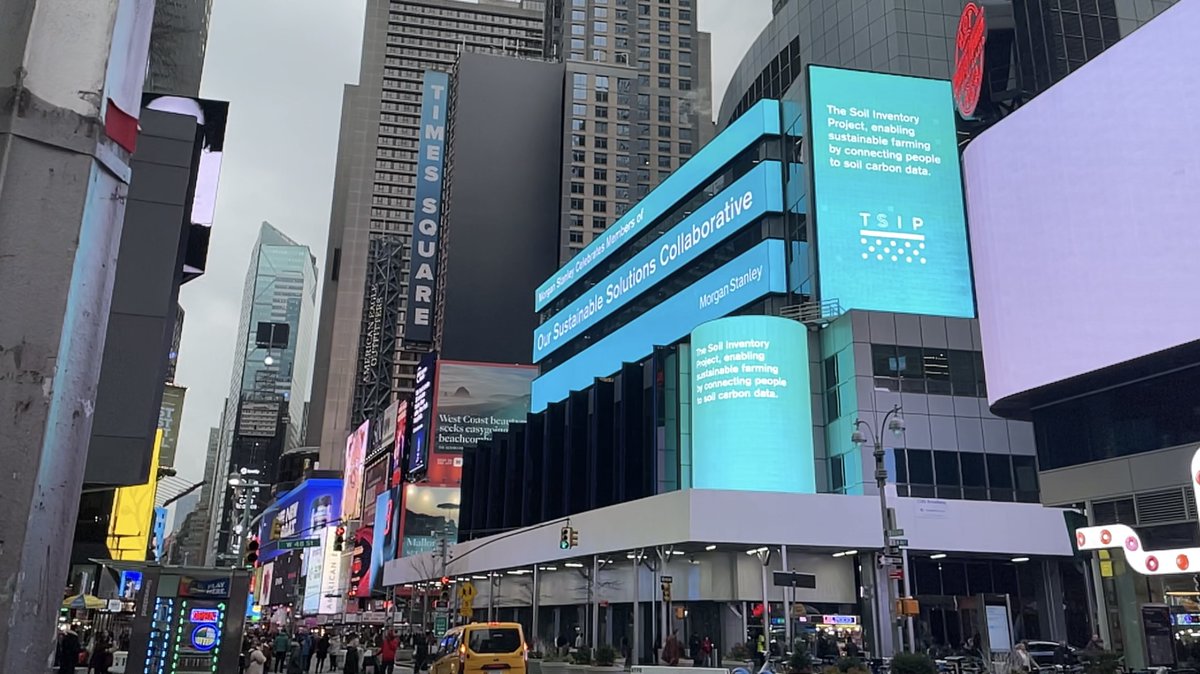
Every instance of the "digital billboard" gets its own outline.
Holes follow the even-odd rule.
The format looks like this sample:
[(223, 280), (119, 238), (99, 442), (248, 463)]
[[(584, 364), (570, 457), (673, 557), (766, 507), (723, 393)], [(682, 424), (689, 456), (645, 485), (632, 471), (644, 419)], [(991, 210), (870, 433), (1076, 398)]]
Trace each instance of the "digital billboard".
[(320, 542), (318, 546), (304, 550), (303, 571), (305, 578), (302, 606), (303, 614), (312, 615), (319, 612), (322, 590), (321, 582), (324, 569), (327, 542), (327, 538), (332, 534), (328, 526), (319, 531), (318, 537)]
[(819, 292), (822, 301), (838, 301), (842, 310), (857, 309), (955, 317), (974, 317), (974, 307), (953, 99), (949, 81), (813, 66), (808, 71), (812, 196), (815, 227), (810, 226), (817, 250)]
[[(269, 561), (287, 551), (279, 549), (278, 539), (316, 539), (325, 528), (338, 522), (341, 515), (343, 484), (341, 480), (329, 478), (314, 478), (305, 481), (290, 491), (282, 495), (264, 511), (260, 527), (260, 562)], [(278, 525), (279, 538), (272, 538), (272, 533)]]
[(437, 357), (435, 353), (429, 353), (422, 357), (417, 367), (414, 377), (414, 387), (411, 417), (411, 433), (407, 466), (407, 472), (411, 479), (424, 474), (429, 464), (429, 444), (434, 400)]
[(761, 100), (693, 155), (690, 159), (673, 172), (640, 202), (629, 209), (628, 213), (609, 227), (537, 289), (535, 293), (535, 311), (540, 311), (605, 259), (672, 209), (682, 199), (740, 153), (765, 135), (780, 135), (780, 109), (778, 100)]
[(374, 539), (371, 554), (370, 577), (370, 587), (374, 590), (382, 590), (383, 572), (384, 564), (395, 559), (399, 547), (400, 505), (396, 498), (396, 490), (389, 489), (378, 495), (376, 500), (374, 522)]
[(374, 521), (377, 496), (387, 489), (390, 476), (390, 456), (384, 456), (375, 461), (365, 469), (364, 473), (362, 507), (360, 518), (363, 523), (369, 525)]
[(184, 402), (187, 389), (183, 387), (170, 384), (164, 386), (158, 424), (158, 428), (163, 431), (163, 438), (161, 452), (158, 465), (165, 466), (174, 466), (178, 441), (178, 435), (181, 422)]
[(529, 410), (531, 383), (537, 375), (537, 367), (443, 360), (438, 363), (436, 380), (437, 392), (433, 426), (435, 440), (431, 445), (431, 458), (426, 481), (438, 485), (460, 485), (464, 449), (491, 438), (494, 431), (507, 431), (509, 423), (524, 421)]
[(694, 488), (777, 492), (816, 493), (807, 328), (798, 321), (770, 316), (735, 316), (700, 324), (691, 334), (692, 484)]
[(771, 239), (762, 242), (688, 287), (664, 300), (655, 307), (538, 378), (531, 385), (531, 411), (540, 412), (548, 403), (564, 399), (572, 390), (581, 390), (591, 385), (596, 377), (607, 376), (618, 371), (624, 362), (635, 362), (651, 354), (655, 345), (670, 345), (684, 338), (700, 323), (725, 316), (771, 293), (782, 293), (787, 291), (785, 248), (784, 241)]
[(409, 405), (407, 400), (398, 402), (396, 414), (392, 460), (393, 469), (391, 482), (391, 486), (395, 487), (400, 485), (404, 479), (408, 431), (408, 425)]
[(587, 292), (539, 325), (534, 332), (533, 362), (537, 362), (584, 333), (603, 319), (656, 285), (763, 215), (783, 210), (782, 181), (782, 165), (774, 160), (759, 164), (723, 190), (646, 248), (634, 254), (630, 260), (598, 282)]
[(978, 136), (966, 148), (964, 160), (972, 248), (989, 401), (993, 404), (1017, 394), (1200, 339), (1200, 305), (1186, 273), (1194, 268), (1195, 214), (1200, 211), (1200, 143), (1193, 111), (1200, 101), (1194, 64), (1200, 61), (1200, 9), (1194, 1), (1176, 4)]
[(370, 576), (370, 569), (374, 536), (372, 525), (360, 526), (355, 532), (354, 541), (350, 561), (350, 575), (349, 588), (353, 596), (361, 598), (367, 598), (371, 597)]
[(459, 511), (458, 507), (461, 503), (460, 489), (456, 487), (433, 487), (425, 485), (410, 484), (405, 487), (401, 528), (403, 535), (400, 556), (405, 557), (434, 551), (438, 540), (444, 536), (452, 543), (457, 542), (458, 534)]
[(324, 536), (324, 551), (320, 582), (320, 593), (318, 613), (324, 615), (332, 615), (341, 613), (344, 605), (342, 581), (343, 559), (343, 554), (335, 549), (337, 541), (336, 527), (327, 527)]
[(428, 343), (433, 341), (433, 319), (442, 211), (442, 191), (446, 122), (450, 85), (448, 73), (426, 69), (423, 80), (420, 133), (417, 162), (417, 182), (414, 192), (416, 210), (412, 236), (412, 249), (404, 337), (406, 341)]
[(344, 485), (341, 509), (342, 517), (347, 520), (357, 520), (361, 513), (363, 474), (364, 463), (370, 440), (369, 426), (370, 420), (363, 422), (347, 439), (344, 463)]

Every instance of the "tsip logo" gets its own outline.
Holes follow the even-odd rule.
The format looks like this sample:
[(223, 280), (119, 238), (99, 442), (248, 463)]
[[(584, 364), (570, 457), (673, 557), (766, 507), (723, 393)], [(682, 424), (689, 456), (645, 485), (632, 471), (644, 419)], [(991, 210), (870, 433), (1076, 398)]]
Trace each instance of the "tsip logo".
[(902, 264), (927, 264), (926, 235), (921, 231), (925, 224), (925, 220), (922, 216), (887, 213), (858, 212), (861, 219), (859, 234), (861, 247), (861, 256), (862, 260)]

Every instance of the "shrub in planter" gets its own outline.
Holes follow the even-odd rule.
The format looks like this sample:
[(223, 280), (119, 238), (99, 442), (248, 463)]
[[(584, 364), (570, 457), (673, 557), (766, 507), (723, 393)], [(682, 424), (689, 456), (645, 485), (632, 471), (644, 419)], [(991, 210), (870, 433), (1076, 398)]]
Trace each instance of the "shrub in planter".
[(751, 654), (745, 643), (735, 643), (731, 648), (728, 657), (738, 661), (751, 659)]
[(841, 657), (837, 663), (838, 670), (844, 674), (854, 671), (865, 670), (865, 668), (861, 659), (853, 657)]
[(937, 674), (938, 670), (936, 664), (927, 656), (923, 654), (911, 653), (901, 653), (894, 656), (891, 662), (891, 674)]
[(595, 651), (594, 658), (596, 666), (607, 667), (614, 666), (616, 658), (616, 652), (611, 645), (600, 645)]
[(592, 652), (590, 648), (585, 647), (581, 647), (572, 654), (572, 664), (579, 665), (590, 665), (592, 661)]
[(795, 674), (809, 674), (812, 670), (812, 658), (806, 644), (802, 641), (797, 641), (794, 645), (793, 650), (787, 661), (789, 671)]

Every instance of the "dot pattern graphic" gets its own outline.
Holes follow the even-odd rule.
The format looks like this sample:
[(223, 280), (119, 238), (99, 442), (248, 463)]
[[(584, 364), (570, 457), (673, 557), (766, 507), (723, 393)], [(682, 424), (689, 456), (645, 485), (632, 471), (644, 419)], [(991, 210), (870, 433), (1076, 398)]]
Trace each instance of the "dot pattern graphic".
[(886, 237), (878, 238), (871, 238), (867, 236), (860, 236), (860, 244), (866, 248), (861, 254), (862, 260), (869, 260), (873, 258), (878, 261), (888, 261), (900, 264), (927, 264), (928, 260), (925, 250), (926, 245), (924, 241), (918, 241), (895, 239)]

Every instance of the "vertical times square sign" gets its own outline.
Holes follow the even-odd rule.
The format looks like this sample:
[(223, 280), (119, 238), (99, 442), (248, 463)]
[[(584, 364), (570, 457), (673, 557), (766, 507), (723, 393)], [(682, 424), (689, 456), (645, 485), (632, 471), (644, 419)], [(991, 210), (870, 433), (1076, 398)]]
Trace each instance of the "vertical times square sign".
[(443, 195), (442, 191), (449, 79), (448, 73), (427, 70), (424, 75), (420, 135), (415, 193), (414, 225), (412, 235), (412, 246), (404, 337), (406, 342), (429, 343), (433, 341), (434, 308)]

